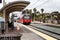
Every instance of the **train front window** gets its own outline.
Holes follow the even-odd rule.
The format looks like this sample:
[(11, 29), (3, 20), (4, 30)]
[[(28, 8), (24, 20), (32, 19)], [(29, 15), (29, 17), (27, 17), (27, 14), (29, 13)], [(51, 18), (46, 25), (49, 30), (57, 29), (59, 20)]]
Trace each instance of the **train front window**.
[(24, 19), (29, 19), (31, 17), (29, 16), (24, 16)]

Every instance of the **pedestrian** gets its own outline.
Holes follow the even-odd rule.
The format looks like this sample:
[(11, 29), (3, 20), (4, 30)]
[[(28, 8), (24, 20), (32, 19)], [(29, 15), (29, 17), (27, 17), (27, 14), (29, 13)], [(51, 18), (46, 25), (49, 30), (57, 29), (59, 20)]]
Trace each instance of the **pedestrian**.
[(14, 30), (14, 27), (13, 22), (9, 22), (8, 20), (8, 28), (12, 30)]
[(11, 29), (14, 30), (14, 26), (12, 21), (11, 24)]

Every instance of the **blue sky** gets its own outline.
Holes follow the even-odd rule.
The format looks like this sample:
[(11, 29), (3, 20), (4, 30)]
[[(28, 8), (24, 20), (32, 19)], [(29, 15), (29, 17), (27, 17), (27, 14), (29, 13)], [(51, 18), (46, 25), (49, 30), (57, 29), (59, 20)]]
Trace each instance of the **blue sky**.
[[(58, 11), (60, 12), (60, 0), (24, 0), (26, 1), (30, 1), (31, 2), (29, 6), (25, 8), (28, 9), (26, 8), (31, 9), (36, 8), (40, 11), (41, 8), (44, 8), (46, 10), (43, 12), (47, 12)], [(7, 4), (10, 2), (16, 1), (18, 0), (6, 0)], [(0, 10), (2, 7), (2, 3), (0, 3)]]

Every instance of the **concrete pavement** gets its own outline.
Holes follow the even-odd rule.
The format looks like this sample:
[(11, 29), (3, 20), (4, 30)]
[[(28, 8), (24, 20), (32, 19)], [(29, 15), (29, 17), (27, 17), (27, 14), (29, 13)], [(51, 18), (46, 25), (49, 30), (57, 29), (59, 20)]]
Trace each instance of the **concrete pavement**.
[[(31, 31), (24, 27), (23, 26), (21, 23), (14, 23), (15, 25), (15, 27), (19, 25), (20, 27), (20, 32), (22, 35), (21, 40), (45, 40), (45, 39)], [(27, 27), (28, 27), (28, 26), (27, 25)]]
[(20, 33), (22, 33), (23, 34), (21, 40), (57, 40), (57, 39), (45, 34), (36, 30), (29, 27), (29, 26), (18, 23), (18, 24), (20, 27)]

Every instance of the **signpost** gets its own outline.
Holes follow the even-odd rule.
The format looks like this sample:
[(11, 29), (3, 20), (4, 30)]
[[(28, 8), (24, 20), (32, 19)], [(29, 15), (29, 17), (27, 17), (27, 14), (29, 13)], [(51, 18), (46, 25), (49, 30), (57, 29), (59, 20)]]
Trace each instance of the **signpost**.
[(2, 3), (2, 0), (0, 0), (0, 3)]

